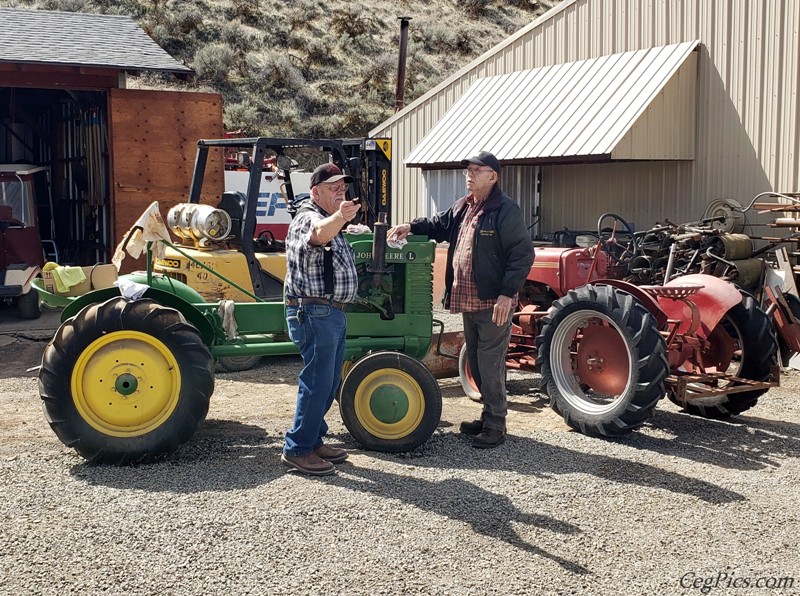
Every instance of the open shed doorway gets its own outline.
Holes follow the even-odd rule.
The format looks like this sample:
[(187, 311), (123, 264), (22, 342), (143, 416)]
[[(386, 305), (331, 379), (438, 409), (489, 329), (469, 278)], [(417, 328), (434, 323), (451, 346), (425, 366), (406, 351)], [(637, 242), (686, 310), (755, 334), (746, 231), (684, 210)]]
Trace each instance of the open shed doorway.
[[(57, 250), (58, 263), (83, 265), (110, 261), (112, 246), (109, 172), (108, 111), (107, 93), (103, 91), (0, 87), (0, 163), (13, 164), (29, 163), (47, 168), (38, 187), (37, 206), (42, 240), (52, 240)], [(55, 261), (55, 251), (47, 256)]]

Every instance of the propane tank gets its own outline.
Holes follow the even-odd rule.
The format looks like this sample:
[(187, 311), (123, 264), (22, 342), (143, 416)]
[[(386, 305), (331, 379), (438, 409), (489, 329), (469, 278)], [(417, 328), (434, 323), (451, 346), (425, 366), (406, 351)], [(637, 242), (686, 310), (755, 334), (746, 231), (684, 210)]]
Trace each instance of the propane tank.
[(210, 242), (225, 240), (230, 234), (232, 223), (230, 215), (225, 211), (208, 205), (189, 203), (182, 203), (170, 209), (167, 218), (167, 224), (175, 235), (182, 239), (201, 245), (205, 245)]

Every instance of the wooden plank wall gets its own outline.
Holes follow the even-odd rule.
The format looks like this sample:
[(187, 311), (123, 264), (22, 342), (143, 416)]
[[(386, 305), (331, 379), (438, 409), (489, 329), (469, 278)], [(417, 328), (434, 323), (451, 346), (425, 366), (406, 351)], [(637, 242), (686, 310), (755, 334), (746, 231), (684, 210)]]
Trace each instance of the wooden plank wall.
[[(187, 201), (195, 159), (198, 139), (223, 138), (222, 100), (219, 94), (167, 91), (112, 89), (109, 95), (109, 129), (111, 156), (112, 216), (114, 234), (111, 245), (116, 247), (127, 231), (152, 201), (159, 201), (161, 214), (165, 221), (170, 208), (176, 204)], [(210, 151), (202, 197), (202, 203), (217, 204), (224, 188), (223, 156), (219, 150)], [(123, 272), (144, 268), (144, 261), (135, 262), (129, 256), (123, 263)]]

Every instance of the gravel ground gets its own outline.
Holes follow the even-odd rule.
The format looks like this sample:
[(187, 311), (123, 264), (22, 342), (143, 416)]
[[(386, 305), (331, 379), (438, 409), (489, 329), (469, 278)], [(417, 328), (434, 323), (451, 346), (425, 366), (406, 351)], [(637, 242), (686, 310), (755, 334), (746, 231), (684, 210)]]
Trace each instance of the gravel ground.
[[(411, 455), (389, 455), (360, 451), (343, 427), (337, 412), (331, 412), (332, 442), (354, 450), (334, 477), (316, 479), (285, 473), (279, 462), (282, 435), (292, 419), (297, 358), (273, 358), (250, 372), (219, 375), (207, 422), (194, 438), (165, 463), (120, 469), (88, 465), (58, 441), (43, 419), (35, 376), (24, 369), (37, 363), (44, 343), (15, 336), (0, 336), (4, 365), (0, 386), (0, 594), (486, 594), (699, 594), (704, 581), (712, 594), (800, 594), (800, 564), (798, 527), (800, 464), (800, 373), (792, 372), (753, 409), (731, 423), (690, 418), (665, 400), (649, 425), (621, 440), (597, 440), (569, 431), (535, 393), (537, 376), (514, 374), (510, 381), (509, 441), (499, 449), (477, 452), (457, 431), (458, 421), (478, 414), (479, 406), (464, 397), (455, 379), (442, 381), (444, 401), (443, 423), (427, 444)], [(777, 584), (781, 578), (796, 578), (795, 585)], [(774, 588), (754, 587), (758, 577)]]

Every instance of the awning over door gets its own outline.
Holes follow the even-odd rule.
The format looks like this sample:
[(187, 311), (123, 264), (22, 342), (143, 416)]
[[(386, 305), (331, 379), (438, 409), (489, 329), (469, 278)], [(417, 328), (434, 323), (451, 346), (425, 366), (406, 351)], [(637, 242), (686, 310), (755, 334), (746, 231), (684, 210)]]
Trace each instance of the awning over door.
[(505, 164), (559, 163), (622, 160), (685, 160), (694, 158), (695, 90), (698, 40), (678, 44), (628, 52), (479, 79), (464, 93), (406, 158), (404, 163), (410, 167), (437, 168), (457, 167), (461, 160), (482, 150), (492, 151)]

